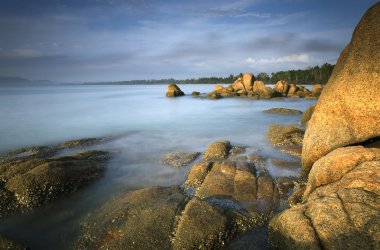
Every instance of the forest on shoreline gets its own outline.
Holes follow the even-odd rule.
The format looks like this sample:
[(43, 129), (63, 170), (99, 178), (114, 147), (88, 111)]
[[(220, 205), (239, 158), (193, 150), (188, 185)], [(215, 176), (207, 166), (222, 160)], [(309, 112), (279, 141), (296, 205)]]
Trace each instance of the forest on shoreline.
[[(267, 84), (274, 84), (280, 80), (284, 80), (290, 83), (299, 84), (326, 84), (332, 72), (335, 65), (326, 63), (320, 66), (310, 67), (306, 69), (291, 70), (285, 71), (273, 72), (270, 76), (266, 73), (262, 72), (256, 75), (256, 79), (264, 82)], [(136, 80), (113, 82), (105, 82), (87, 83), (83, 83), (86, 85), (103, 85), (108, 84), (117, 85), (121, 85), (154, 84), (167, 84), (171, 83), (184, 84), (210, 84), (229, 83), (233, 83), (242, 73), (235, 76), (231, 74), (226, 77), (206, 77), (194, 78), (182, 80), (178, 80), (173, 78), (165, 79), (140, 80)]]

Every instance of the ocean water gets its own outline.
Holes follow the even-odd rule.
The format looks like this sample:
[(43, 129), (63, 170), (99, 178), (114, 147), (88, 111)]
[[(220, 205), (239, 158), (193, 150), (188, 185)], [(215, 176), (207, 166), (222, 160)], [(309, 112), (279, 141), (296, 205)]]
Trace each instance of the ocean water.
[[(303, 111), (316, 102), (311, 100), (284, 98), (268, 100), (254, 100), (246, 98), (230, 98), (211, 100), (190, 96), (191, 91), (206, 93), (213, 90), (214, 85), (178, 85), (187, 95), (183, 97), (173, 98), (165, 98), (166, 85), (84, 86), (3, 87), (0, 88), (0, 154), (21, 147), (36, 145), (52, 145), (68, 140), (90, 137), (108, 137), (113, 138), (103, 143), (87, 148), (112, 151), (115, 155), (108, 163), (105, 175), (102, 179), (70, 196), (53, 203), (32, 213), (14, 216), (0, 222), (0, 232), (35, 249), (70, 249), (77, 233), (79, 223), (82, 218), (122, 190), (131, 190), (158, 185), (182, 185), (190, 166), (178, 170), (162, 165), (160, 161), (164, 154), (175, 151), (196, 152), (203, 152), (208, 144), (217, 140), (230, 140), (233, 145), (247, 146), (247, 152), (260, 152), (263, 156), (293, 160), (291, 156), (285, 155), (270, 146), (265, 138), (265, 132), (271, 124), (300, 124), (301, 115), (284, 115), (263, 113), (266, 109), (278, 107), (297, 109)], [(269, 172), (274, 176), (299, 176), (299, 169), (281, 169), (269, 165)], [(84, 149), (75, 149), (62, 152), (61, 154), (68, 154)]]

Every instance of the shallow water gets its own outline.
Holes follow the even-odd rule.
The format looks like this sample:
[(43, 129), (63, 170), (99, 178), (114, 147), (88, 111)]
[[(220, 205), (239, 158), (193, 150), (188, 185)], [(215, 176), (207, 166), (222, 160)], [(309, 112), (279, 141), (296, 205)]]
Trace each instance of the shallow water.
[[(114, 157), (109, 161), (105, 175), (101, 180), (69, 197), (58, 201), (33, 213), (13, 217), (0, 222), (0, 232), (28, 245), (33, 249), (64, 249), (71, 248), (81, 218), (122, 190), (130, 190), (157, 185), (173, 185), (182, 184), (190, 166), (180, 169), (174, 169), (161, 165), (160, 160), (163, 154), (173, 151), (202, 152), (210, 142), (229, 139), (232, 144), (248, 146), (248, 152), (259, 151), (263, 156), (288, 159), (293, 159), (269, 146), (264, 135), (270, 124), (299, 124), (301, 115), (287, 115), (269, 114), (261, 111), (271, 108), (280, 107), (297, 109), (303, 111), (316, 101), (286, 98), (267, 100), (255, 100), (244, 98), (232, 98), (216, 100), (204, 99), (188, 95), (180, 98), (165, 98), (166, 85), (130, 85), (128, 86), (63, 86), (12, 88), (0, 88), (0, 152), (4, 152), (20, 147), (35, 145), (52, 145), (68, 140), (86, 137), (95, 137), (112, 136), (111, 140), (89, 148), (108, 150), (114, 153)], [(205, 93), (212, 91), (215, 85), (179, 85), (187, 95), (194, 91)], [(269, 170), (273, 176), (299, 175), (299, 169), (283, 169), (269, 166)], [(76, 149), (63, 152), (61, 154), (70, 154)]]

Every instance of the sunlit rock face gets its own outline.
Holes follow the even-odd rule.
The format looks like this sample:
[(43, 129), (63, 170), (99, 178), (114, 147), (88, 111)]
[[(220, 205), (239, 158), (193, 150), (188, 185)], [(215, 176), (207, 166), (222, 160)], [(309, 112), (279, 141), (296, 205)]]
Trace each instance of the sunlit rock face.
[[(356, 28), (351, 42), (342, 53), (327, 86), (324, 89), (312, 115), (303, 142), (302, 158), (304, 176), (308, 176), (308, 181), (305, 188), (298, 190), (299, 199), (292, 199), (291, 208), (274, 217), (269, 224), (270, 242), (273, 248), (288, 249), (380, 249), (380, 150), (377, 138), (380, 134), (380, 92), (377, 86), (380, 82), (380, 27), (380, 2), (368, 10)], [(356, 145), (363, 142), (364, 146)]]
[(172, 97), (183, 96), (184, 94), (184, 92), (175, 84), (169, 84), (167, 88), (166, 95), (168, 97)]
[(348, 45), (342, 52), (331, 76), (319, 99), (313, 115), (308, 123), (308, 128), (305, 135), (302, 158), (303, 164), (303, 172), (305, 177), (310, 170), (314, 162), (333, 150), (340, 147), (362, 142), (372, 138), (380, 136), (380, 63), (380, 2), (367, 11), (354, 31), (351, 42)]

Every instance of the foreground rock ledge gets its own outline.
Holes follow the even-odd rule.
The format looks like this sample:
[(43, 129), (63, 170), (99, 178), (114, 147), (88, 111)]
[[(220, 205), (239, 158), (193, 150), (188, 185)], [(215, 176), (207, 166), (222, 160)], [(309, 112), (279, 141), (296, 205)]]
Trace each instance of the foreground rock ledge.
[(303, 203), (298, 204), (276, 216), (269, 224), (270, 242), (273, 247), (283, 249), (380, 249), (380, 149), (368, 148), (358, 146), (338, 149), (317, 161), (312, 168), (303, 198)]
[[(0, 161), (0, 218), (5, 217), (14, 212), (25, 212), (53, 201), (61, 197), (74, 192), (80, 188), (91, 183), (102, 176), (105, 169), (105, 162), (109, 157), (109, 153), (101, 151), (87, 151), (69, 156), (55, 158), (51, 158), (56, 151), (55, 149), (47, 150), (46, 147), (38, 147), (39, 150), (34, 153), (22, 157), (12, 156), (8, 156)], [(32, 150), (22, 150), (29, 153)]]

